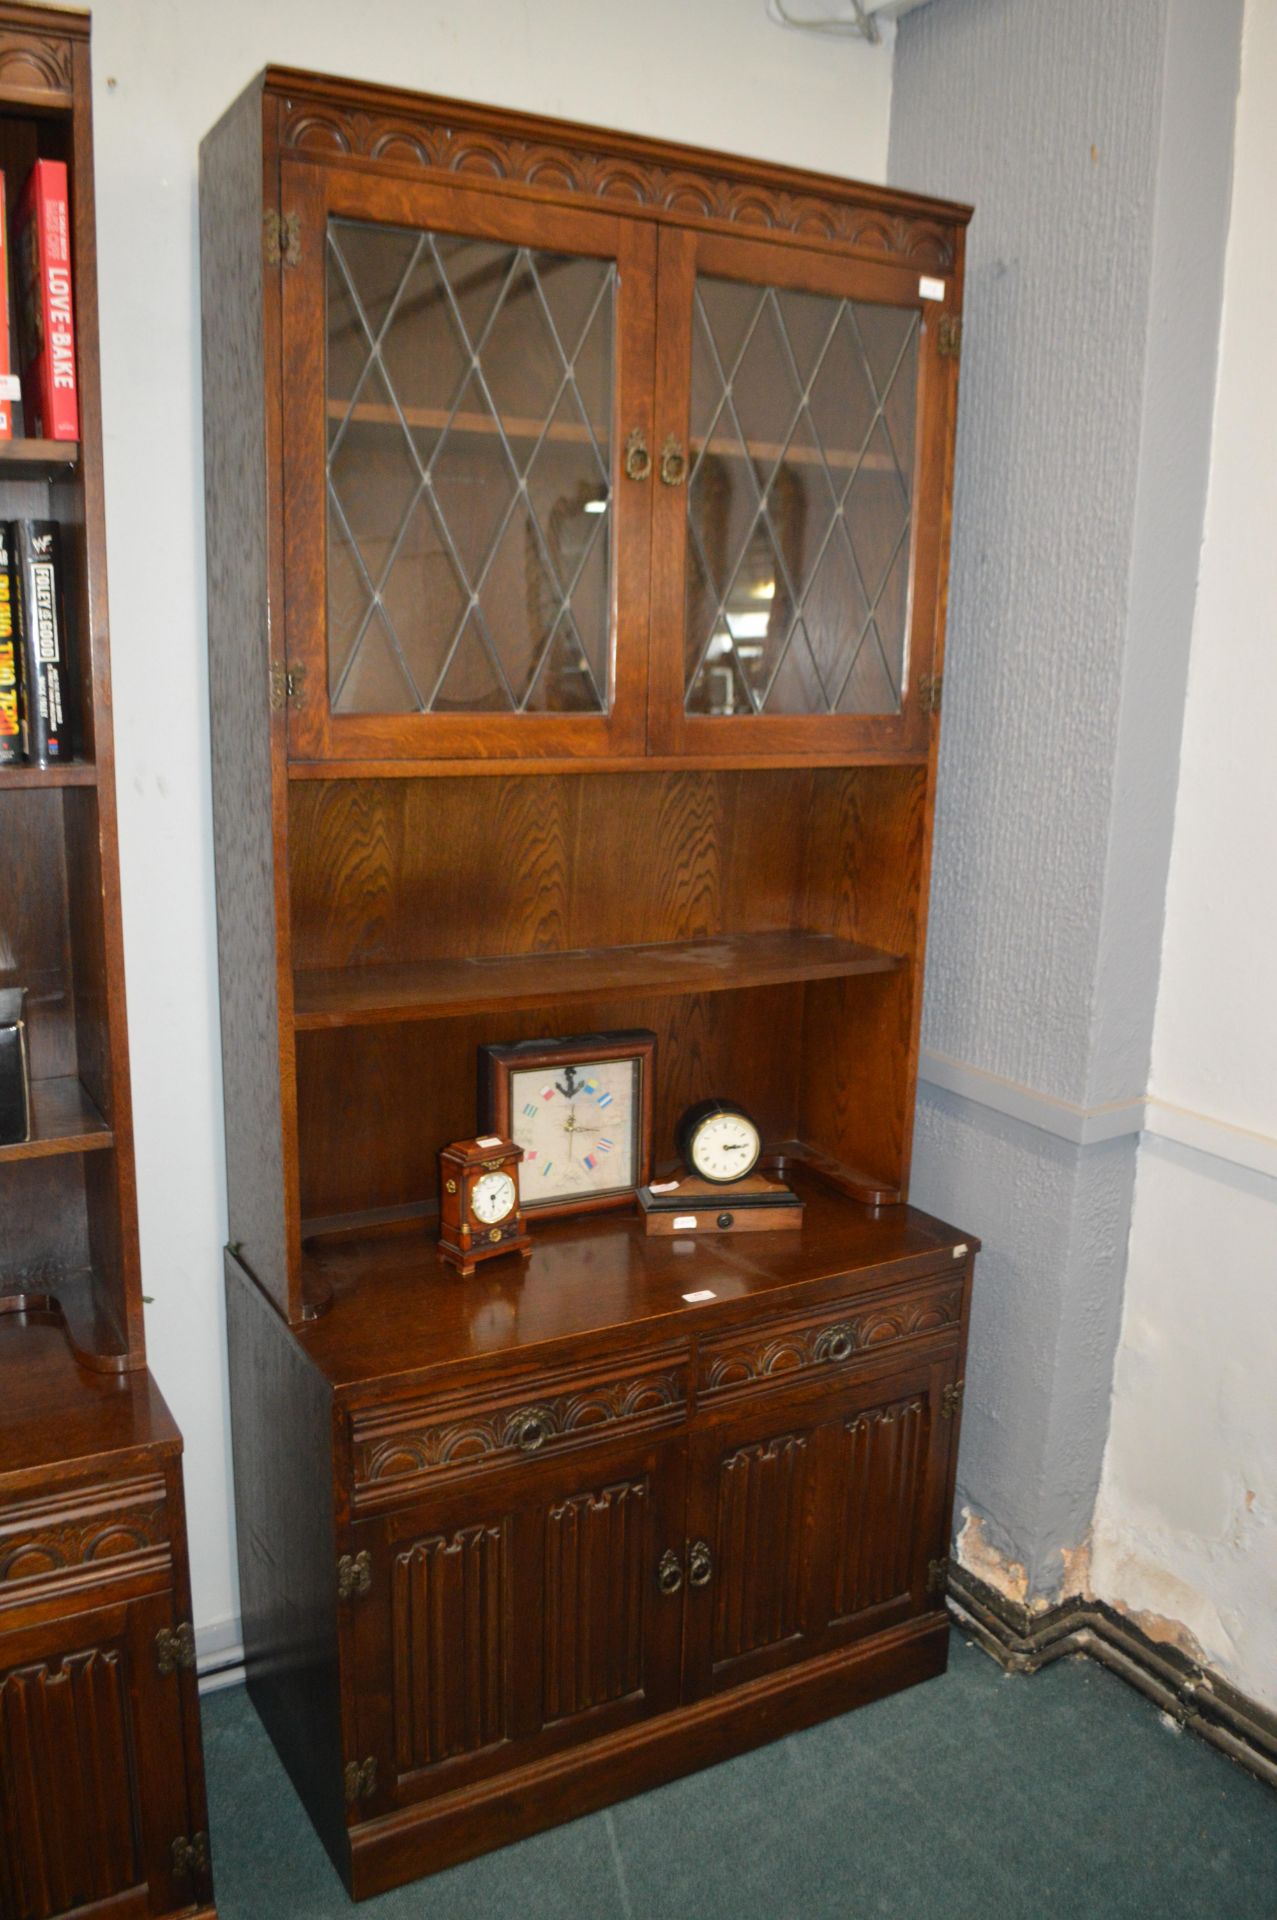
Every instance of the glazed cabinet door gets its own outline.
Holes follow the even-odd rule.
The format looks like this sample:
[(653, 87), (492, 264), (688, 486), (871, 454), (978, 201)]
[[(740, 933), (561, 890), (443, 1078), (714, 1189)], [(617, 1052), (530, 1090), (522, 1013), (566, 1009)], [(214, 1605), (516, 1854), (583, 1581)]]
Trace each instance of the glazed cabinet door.
[(689, 1699), (716, 1693), (894, 1625), (942, 1603), (928, 1591), (929, 1568), (946, 1553), (952, 1421), (943, 1414), (944, 1389), (953, 1379), (954, 1361), (942, 1360), (874, 1380), (789, 1391), (768, 1389), (737, 1409), (719, 1409), (693, 1432), (690, 1447), (687, 1562), (686, 1689)]
[(207, 1835), (189, 1830), (180, 1677), (157, 1653), (157, 1634), (174, 1624), (171, 1596), (161, 1595), (86, 1612), (0, 1635), (0, 1914), (7, 1920), (53, 1920), (53, 1915), (110, 1916), (110, 1920), (165, 1915), (202, 1904), (210, 1892)]
[(772, 241), (671, 230), (661, 233), (657, 421), (659, 479), (654, 498), (653, 646), (649, 730), (654, 753), (920, 752), (927, 746), (932, 672), (942, 608), (941, 571), (955, 364), (941, 356), (942, 320), (955, 296), (955, 280)]
[(301, 161), (283, 165), (281, 205), (301, 236), (296, 263), (281, 266), (285, 590), (289, 753), (302, 759), (587, 757), (643, 751), (651, 497), (651, 383), (656, 241), (651, 225), (588, 209), (543, 207), (480, 185), (440, 185)]
[(356, 1526), (359, 1551), (368, 1552), (370, 1591), (351, 1608), (349, 1697), (355, 1697), (352, 1761), (365, 1770), (350, 1809), (354, 1820), (442, 1792), (668, 1709), (679, 1699), (682, 1573), (671, 1579), (668, 1555), (681, 1556), (684, 1489), (683, 1441), (679, 1438), (636, 1450), (613, 1448), (554, 1463), (471, 1476), (465, 1487), (404, 1514)]

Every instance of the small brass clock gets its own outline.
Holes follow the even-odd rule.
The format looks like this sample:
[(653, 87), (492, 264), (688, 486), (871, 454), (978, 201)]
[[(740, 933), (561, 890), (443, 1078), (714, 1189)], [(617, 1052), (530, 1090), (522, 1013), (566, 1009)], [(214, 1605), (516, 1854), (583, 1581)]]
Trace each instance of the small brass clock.
[(519, 1201), (518, 1170), (524, 1151), (513, 1142), (495, 1134), (449, 1144), (439, 1154), (440, 1196), (439, 1252), (465, 1275), (473, 1273), (479, 1261), (514, 1252), (526, 1257), (532, 1252)]

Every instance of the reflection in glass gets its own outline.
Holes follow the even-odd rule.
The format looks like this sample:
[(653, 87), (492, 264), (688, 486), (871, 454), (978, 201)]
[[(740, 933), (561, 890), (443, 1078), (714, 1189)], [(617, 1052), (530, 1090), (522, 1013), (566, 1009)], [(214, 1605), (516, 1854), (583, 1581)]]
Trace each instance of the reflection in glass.
[(918, 312), (702, 276), (695, 288), (690, 419), (692, 440), (684, 661), (687, 712), (712, 715), (898, 713), (905, 673), (917, 376)]
[(459, 236), (336, 220), (329, 225), (327, 267), (328, 662), (330, 707), (338, 713), (482, 712), (605, 712), (610, 704), (609, 606), (615, 268), (610, 262), (533, 250)]

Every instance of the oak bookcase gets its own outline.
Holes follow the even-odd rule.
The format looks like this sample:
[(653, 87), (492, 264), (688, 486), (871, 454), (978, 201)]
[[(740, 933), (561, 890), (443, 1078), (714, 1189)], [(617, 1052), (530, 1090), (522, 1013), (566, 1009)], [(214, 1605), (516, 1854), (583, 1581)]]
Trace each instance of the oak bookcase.
[(147, 1916), (212, 1912), (181, 1472), (181, 1438), (145, 1365), (120, 914), (105, 561), (88, 14), (0, 4), (0, 158), (11, 216), (29, 165), (40, 156), (66, 161), (70, 183), (80, 442), (13, 439), (0, 444), (0, 518), (49, 517), (61, 524), (68, 623), (77, 669), (82, 742), (76, 759), (50, 768), (0, 767), (0, 985), (27, 988), (32, 1120), (29, 1140), (0, 1147), (0, 1913), (38, 1920), (73, 1912)]
[[(974, 1241), (907, 1206), (935, 770), (966, 209), (773, 166), (442, 100), (269, 68), (205, 139), (201, 177), (211, 688), (231, 1233), (227, 1271), (239, 1554), (251, 1692), (336, 1864), (360, 1898), (943, 1669), (946, 1562)], [(657, 1032), (654, 1152), (668, 1164), (678, 1113), (711, 1093), (741, 1100), (808, 1204), (801, 1233), (648, 1240), (632, 1211), (535, 1222), (533, 1254), (462, 1280), (436, 1255), (436, 1150), (476, 1132), (476, 1048), (491, 1041), (641, 1027)]]

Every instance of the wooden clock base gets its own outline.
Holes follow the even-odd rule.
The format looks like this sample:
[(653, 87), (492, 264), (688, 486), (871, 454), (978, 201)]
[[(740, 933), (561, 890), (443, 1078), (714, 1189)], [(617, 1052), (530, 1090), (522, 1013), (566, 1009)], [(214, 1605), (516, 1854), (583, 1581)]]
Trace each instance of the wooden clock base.
[(707, 1181), (698, 1176), (683, 1173), (669, 1181), (658, 1182), (640, 1189), (636, 1195), (647, 1235), (717, 1234), (801, 1229), (805, 1204), (791, 1188), (757, 1173), (726, 1185)]

